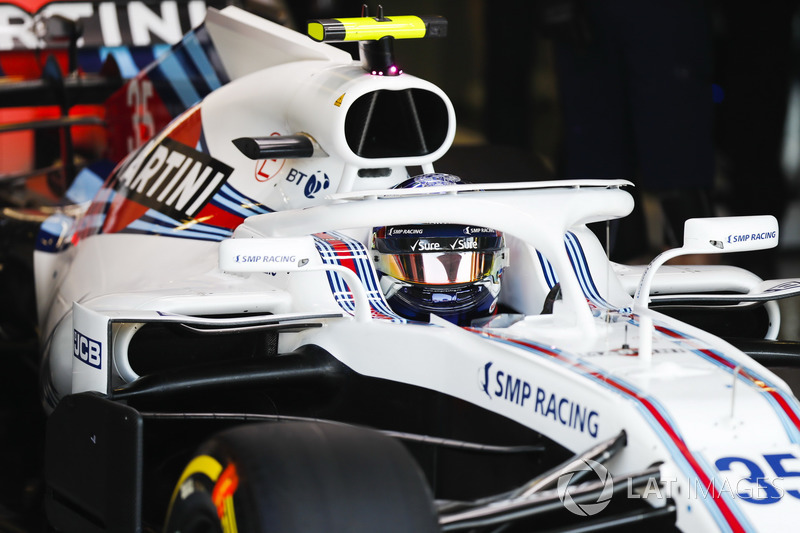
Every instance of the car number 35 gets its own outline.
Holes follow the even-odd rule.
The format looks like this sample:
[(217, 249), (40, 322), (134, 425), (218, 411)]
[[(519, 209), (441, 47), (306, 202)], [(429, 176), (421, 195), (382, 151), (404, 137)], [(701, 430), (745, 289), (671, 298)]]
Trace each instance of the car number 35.
[[(786, 495), (800, 499), (800, 490), (796, 488), (788, 488), (784, 486), (787, 478), (800, 478), (800, 459), (791, 453), (782, 453), (778, 454), (764, 454), (763, 458), (770, 469), (766, 471), (758, 462), (742, 457), (731, 456), (718, 459), (714, 464), (721, 473), (732, 472), (718, 492), (729, 492), (747, 502), (761, 505), (776, 503)], [(800, 481), (793, 484), (800, 488)], [(731, 479), (738, 480), (732, 484)]]

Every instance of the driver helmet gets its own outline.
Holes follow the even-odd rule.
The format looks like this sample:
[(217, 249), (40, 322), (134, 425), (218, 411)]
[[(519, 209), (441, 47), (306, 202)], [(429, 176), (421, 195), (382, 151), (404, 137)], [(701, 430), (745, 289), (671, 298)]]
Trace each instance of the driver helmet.
[[(432, 313), (458, 325), (469, 325), (473, 319), (485, 317), (495, 313), (501, 284), (501, 277), (507, 262), (508, 252), (501, 232), (488, 228), (455, 224), (415, 224), (411, 225), (383, 226), (373, 228), (371, 240), (371, 256), (380, 278), (381, 288), (392, 310), (401, 316), (410, 320), (428, 321)], [(465, 183), (459, 177), (447, 174), (424, 174), (405, 181), (394, 188), (412, 188)]]

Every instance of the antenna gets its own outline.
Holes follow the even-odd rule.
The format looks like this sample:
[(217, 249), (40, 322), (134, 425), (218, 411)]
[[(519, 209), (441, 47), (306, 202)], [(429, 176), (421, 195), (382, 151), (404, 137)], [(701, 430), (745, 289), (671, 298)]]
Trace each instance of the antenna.
[(338, 42), (359, 41), (359, 54), (363, 68), (372, 75), (383, 76), (396, 76), (403, 73), (395, 61), (393, 44), (396, 39), (445, 37), (447, 32), (447, 20), (439, 16), (397, 16), (385, 17), (382, 4), (378, 6), (376, 17), (367, 17), (368, 8), (366, 4), (362, 4), (361, 18), (317, 19), (308, 21), (308, 36), (319, 42)]

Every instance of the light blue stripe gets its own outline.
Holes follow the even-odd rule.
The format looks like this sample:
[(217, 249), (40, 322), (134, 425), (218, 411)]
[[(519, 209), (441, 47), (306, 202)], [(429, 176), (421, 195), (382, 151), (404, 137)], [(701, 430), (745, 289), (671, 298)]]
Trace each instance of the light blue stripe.
[(208, 59), (194, 32), (192, 32), (185, 37), (184, 42), (184, 48), (212, 90), (218, 88), (222, 85), (212, 65)]
[[(163, 223), (167, 226), (174, 228), (185, 225), (178, 221), (153, 209), (151, 209), (146, 212), (144, 216), (148, 217)], [(194, 231), (208, 232), (208, 233), (228, 236), (232, 234), (232, 230), (201, 223), (196, 223), (189, 226)]]
[(247, 209), (263, 214), (271, 212), (271, 210), (261, 205), (256, 201), (243, 195), (231, 187), (229, 184), (225, 183), (220, 189), (215, 197), (220, 195), (240, 204), (240, 207), (244, 205), (248, 205)]
[[(772, 407), (785, 429), (788, 437), (792, 443), (800, 444), (800, 431), (791, 421), (788, 415), (783, 408), (772, 395), (763, 391), (754, 384), (744, 373), (748, 374), (754, 379), (763, 382), (765, 386), (776, 391), (787, 404), (791, 408), (797, 413), (797, 402), (783, 393), (783, 391), (751, 368), (739, 365), (715, 350), (709, 350), (735, 367), (733, 368), (709, 356), (701, 351), (690, 346), (686, 346), (687, 349), (731, 375), (736, 367), (740, 366), (743, 371), (738, 373), (738, 380), (764, 394), (767, 401)], [(695, 340), (694, 338), (679, 331), (671, 330), (681, 335), (683, 339), (674, 337), (661, 332), (657, 333), (673, 341), (680, 341), (682, 345), (684, 340)]]
[(212, 204), (216, 203), (220, 206), (226, 208), (232, 212), (245, 218), (252, 216), (256, 214), (266, 214), (251, 211), (232, 201), (217, 194), (212, 200)]
[(103, 179), (87, 167), (78, 174), (66, 193), (67, 198), (72, 202), (79, 203), (90, 201), (94, 198), (98, 190), (102, 187)]
[[(678, 428), (669, 417), (668, 412), (654, 399), (618, 377), (614, 376), (613, 380), (632, 391), (635, 395), (628, 394), (608, 383), (605, 379), (609, 377), (608, 372), (573, 355), (526, 340), (519, 340), (534, 346), (529, 346), (516, 342), (512, 339), (485, 337), (490, 340), (522, 349), (545, 359), (550, 360), (597, 383), (615, 393), (632, 402), (636, 409), (642, 413), (645, 420), (654, 430), (661, 441), (669, 450), (679, 467), (690, 480), (699, 480), (697, 473), (665, 430), (649, 411), (641, 400), (647, 399), (672, 428), (676, 435), (682, 440)], [(711, 501), (699, 498), (700, 502), (708, 509), (721, 530), (731, 531), (718, 506)], [(569, 363), (547, 355), (545, 351), (554, 352), (571, 360)], [(573, 361), (580, 364), (588, 369), (589, 373), (575, 367)], [(703, 469), (706, 474), (713, 479), (713, 475)], [(748, 527), (747, 521), (743, 521), (741, 525)], [(692, 457), (698, 458), (692, 453)]]
[(395, 321), (407, 322), (407, 320), (396, 314), (390, 307), (384, 298), (373, 267), (368, 252), (362, 243), (345, 235), (334, 232), (328, 232), (346, 244), (358, 271), (357, 275), (367, 289), (371, 307), (377, 311), (391, 318)]
[(151, 47), (153, 55), (156, 60), (171, 50), (172, 46), (168, 44), (156, 44)]
[(159, 65), (165, 77), (169, 82), (180, 99), (185, 109), (189, 108), (201, 99), (180, 63), (173, 54), (167, 54), (162, 57)]
[(120, 71), (121, 76), (126, 79), (135, 77), (140, 71), (127, 47), (104, 47), (100, 49), (100, 57), (104, 63), (108, 56), (112, 54)]
[(178, 230), (175, 228), (167, 228), (154, 224), (143, 222), (145, 221), (137, 220), (125, 227), (125, 230), (133, 230), (140, 231), (173, 237), (184, 238), (189, 238), (213, 241), (218, 241), (223, 240), (221, 236), (212, 235), (207, 233), (196, 232), (187, 230)]
[[(709, 476), (719, 494), (728, 505), (732, 512), (743, 527), (747, 530), (753, 530), (752, 526), (744, 515), (732, 496), (727, 491), (723, 492), (719, 487), (724, 487), (724, 484), (717, 475), (717, 470), (715, 466), (710, 465), (701, 455), (693, 454), (696, 460), (704, 469)], [(703, 499), (708, 496), (707, 494), (702, 496)]]
[[(345, 283), (338, 274), (327, 270), (327, 276), (331, 287), (334, 293), (333, 295), (339, 306), (350, 314), (354, 314), (354, 306), (351, 299), (344, 297), (342, 293), (348, 292)], [(322, 239), (316, 239), (317, 247), (324, 264), (339, 264), (335, 251), (331, 245)]]

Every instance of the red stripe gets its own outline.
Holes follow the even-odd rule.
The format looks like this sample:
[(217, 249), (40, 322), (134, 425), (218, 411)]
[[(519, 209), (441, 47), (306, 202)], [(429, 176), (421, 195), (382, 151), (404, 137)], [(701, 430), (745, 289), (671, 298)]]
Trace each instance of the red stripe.
[[(314, 234), (314, 236), (324, 241), (332, 247), (336, 253), (336, 258), (340, 265), (349, 269), (358, 275), (357, 267), (353, 258), (355, 253), (349, 245), (340, 239), (336, 238), (325, 232)], [(371, 317), (391, 320), (394, 318), (386, 315), (374, 308), (370, 302)], [(348, 291), (352, 296), (352, 292), (346, 281), (341, 279)], [(347, 257), (342, 257), (343, 254)]]
[[(743, 368), (738, 373), (753, 384), (776, 400), (786, 415), (792, 422), (797, 429), (800, 430), (800, 418), (794, 410), (779, 391), (753, 376)], [(699, 351), (730, 369), (735, 369), (737, 365), (720, 355), (710, 350), (706, 349), (696, 348)], [(680, 333), (657, 325), (655, 329), (673, 338), (685, 340), (690, 340)]]
[(218, 227), (232, 230), (239, 226), (244, 221), (244, 217), (220, 208), (208, 202), (195, 217), (196, 220), (200, 220), (204, 223)]
[[(654, 418), (670, 438), (690, 465), (705, 487), (712, 489), (714, 484), (693, 456), (683, 440), (653, 404), (647, 399), (618, 382), (601, 373), (592, 371), (580, 363), (572, 361), (557, 353), (527, 342), (469, 328), (465, 328), (483, 335), (497, 338), (532, 349), (567, 363), (576, 368), (612, 386), (621, 392), (640, 402)], [(710, 494), (726, 521), (733, 531), (740, 532), (745, 530), (719, 492), (710, 490)]]

